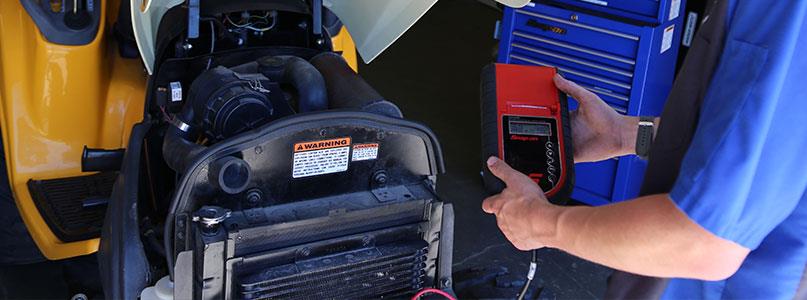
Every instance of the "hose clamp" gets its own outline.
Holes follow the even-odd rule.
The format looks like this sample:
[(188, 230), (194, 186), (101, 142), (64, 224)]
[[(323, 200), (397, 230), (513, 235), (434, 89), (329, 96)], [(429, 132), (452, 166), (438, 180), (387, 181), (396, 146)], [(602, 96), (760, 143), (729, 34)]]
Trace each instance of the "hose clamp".
[(190, 125), (184, 122), (175, 116), (173, 116), (167, 120), (169, 124), (173, 125), (174, 126), (180, 130), (184, 132), (188, 132), (190, 129)]

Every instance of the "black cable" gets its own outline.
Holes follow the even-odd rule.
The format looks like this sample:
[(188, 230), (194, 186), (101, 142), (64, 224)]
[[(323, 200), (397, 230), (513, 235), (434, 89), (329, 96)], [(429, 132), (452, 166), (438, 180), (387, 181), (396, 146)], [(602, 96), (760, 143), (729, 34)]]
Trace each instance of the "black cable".
[(211, 19), (210, 23), (211, 37), (211, 41), (210, 52), (206, 68), (206, 71), (210, 69), (213, 57), (213, 53), (215, 48), (216, 39), (216, 35), (215, 26), (214, 22)]
[(528, 290), (530, 285), (533, 280), (537, 267), (537, 250), (532, 250), (532, 257), (529, 265), (529, 269), (527, 275), (527, 279), (524, 285), (517, 298), (519, 300), (523, 300)]

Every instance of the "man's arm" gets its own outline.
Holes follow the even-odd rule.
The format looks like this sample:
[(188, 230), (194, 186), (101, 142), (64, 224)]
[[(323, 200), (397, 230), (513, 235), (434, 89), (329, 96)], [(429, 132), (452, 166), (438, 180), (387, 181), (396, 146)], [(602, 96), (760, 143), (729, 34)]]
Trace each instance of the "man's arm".
[(536, 218), (536, 223), (547, 222), (536, 226), (548, 226), (557, 228), (555, 234), (547, 239), (547, 244), (564, 250), (572, 254), (613, 268), (647, 276), (664, 277), (681, 277), (708, 280), (722, 280), (734, 274), (747, 256), (750, 250), (730, 241), (717, 237), (690, 220), (669, 198), (667, 194), (657, 194), (602, 207), (556, 207), (557, 218), (542, 220)]
[(514, 170), (502, 161), (494, 158), (489, 161), (491, 172), (504, 181), (508, 187), (500, 194), (486, 199), (482, 206), (485, 211), (496, 215), (499, 226), (510, 241), (518, 248), (524, 250), (547, 246), (561, 249), (579, 257), (617, 269), (646, 276), (691, 278), (706, 280), (719, 280), (731, 276), (740, 266), (750, 250), (730, 241), (721, 238), (700, 227), (679, 210), (666, 194), (653, 195), (611, 205), (596, 207), (563, 207), (552, 205), (547, 201), (539, 187), (526, 176)]

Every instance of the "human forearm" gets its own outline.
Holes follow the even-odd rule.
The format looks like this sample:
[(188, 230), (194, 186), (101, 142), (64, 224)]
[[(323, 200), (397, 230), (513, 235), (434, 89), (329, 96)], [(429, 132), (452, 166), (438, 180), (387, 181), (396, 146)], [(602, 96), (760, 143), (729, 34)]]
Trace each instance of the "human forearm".
[[(661, 277), (680, 277), (715, 280), (727, 277), (735, 271), (749, 250), (713, 235), (692, 221), (674, 205), (667, 195), (660, 194), (600, 207), (554, 207), (551, 212), (540, 213), (536, 235), (542, 235), (547, 245), (564, 250), (574, 255), (617, 269), (638, 274)], [(554, 224), (539, 224), (542, 222), (549, 222)], [(548, 232), (546, 228), (555, 228)]]

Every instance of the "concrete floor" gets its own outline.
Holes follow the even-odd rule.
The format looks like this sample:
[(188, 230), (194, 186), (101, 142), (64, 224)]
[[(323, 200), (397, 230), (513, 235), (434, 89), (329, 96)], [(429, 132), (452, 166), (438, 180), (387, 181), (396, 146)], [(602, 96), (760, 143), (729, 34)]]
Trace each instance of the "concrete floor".
[[(399, 105), (407, 119), (426, 123), (438, 135), (444, 150), (447, 173), (438, 179), (438, 191), (443, 200), (454, 204), (456, 215), (454, 254), (455, 281), (459, 280), (463, 272), (476, 268), (506, 268), (509, 272), (499, 280), (499, 286), (505, 286), (523, 279), (528, 266), (529, 254), (513, 248), (497, 228), (495, 218), (482, 212), (481, 203), (485, 196), (479, 173), (481, 163), (480, 147), (479, 72), (484, 65), (494, 61), (497, 41), (493, 37), (494, 23), (501, 17), (501, 12), (472, 0), (440, 0), (429, 12), (394, 44), (370, 64), (360, 66), (359, 73), (384, 96)], [(533, 287), (544, 288), (540, 295), (542, 299), (593, 299), (602, 298), (609, 269), (574, 257), (557, 250), (541, 249), (538, 275)], [(513, 297), (521, 286), (497, 289), (495, 281), (467, 287), (468, 283), (459, 285), (457, 293), (466, 298), (500, 298)]]

